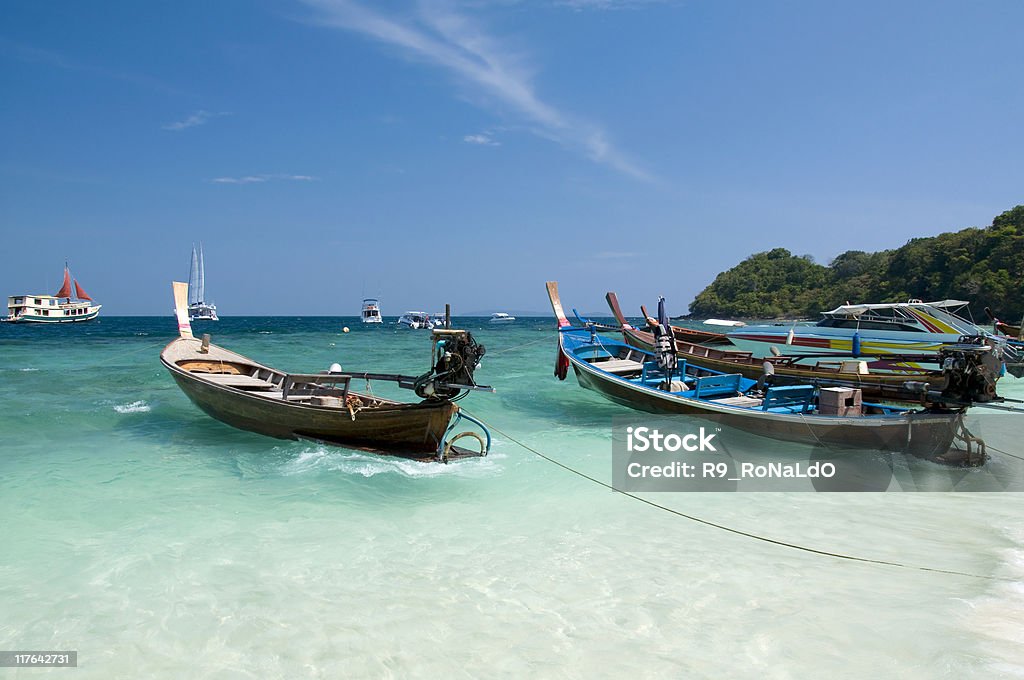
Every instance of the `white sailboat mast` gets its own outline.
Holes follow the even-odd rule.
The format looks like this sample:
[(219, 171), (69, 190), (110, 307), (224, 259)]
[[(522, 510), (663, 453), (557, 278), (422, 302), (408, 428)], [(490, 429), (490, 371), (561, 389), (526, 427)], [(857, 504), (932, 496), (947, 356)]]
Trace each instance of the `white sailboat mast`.
[(204, 264), (202, 243), (200, 243), (199, 254), (198, 277), (198, 302), (201, 303), (205, 302), (205, 281)]

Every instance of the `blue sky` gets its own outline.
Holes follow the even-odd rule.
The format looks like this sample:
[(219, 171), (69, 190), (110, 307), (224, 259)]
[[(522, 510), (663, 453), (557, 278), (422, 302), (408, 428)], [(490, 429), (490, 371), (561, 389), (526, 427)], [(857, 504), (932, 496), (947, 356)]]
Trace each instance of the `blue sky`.
[(451, 303), (458, 310), (547, 309), (543, 281), (558, 278), (568, 302), (585, 309), (603, 310), (603, 293), (615, 288), (628, 309), (666, 294), (676, 314), (719, 272), (757, 251), (781, 246), (826, 262), (843, 250), (897, 247), (912, 237), (989, 223), (993, 216), (1024, 201), (1024, 52), (1019, 48), (1024, 2), (781, 2), (614, 0), (470, 0), (456, 1), (276, 0), (156, 3), (7, 0), (0, 25), (0, 232), (4, 240), (1, 294), (56, 291), (64, 259), (108, 315), (168, 313), (171, 280), (186, 278), (193, 241), (206, 246), (208, 292), (225, 314), (355, 314), (363, 293), (381, 295), (386, 316)]

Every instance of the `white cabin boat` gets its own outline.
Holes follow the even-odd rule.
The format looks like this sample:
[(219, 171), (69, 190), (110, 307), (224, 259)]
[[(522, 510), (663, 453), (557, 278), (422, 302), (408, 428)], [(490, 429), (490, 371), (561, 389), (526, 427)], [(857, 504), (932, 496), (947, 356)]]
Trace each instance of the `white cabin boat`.
[(83, 290), (77, 281), (72, 279), (68, 266), (66, 264), (62, 288), (54, 295), (17, 295), (8, 297), (8, 316), (5, 321), (15, 323), (33, 322), (38, 323), (63, 323), (88, 321), (97, 317), (102, 305), (95, 304), (91, 297)]
[(506, 313), (499, 312), (491, 315), (488, 323), (495, 324), (511, 323), (516, 321), (516, 317), (510, 315)]
[(189, 297), (188, 312), (190, 321), (218, 321), (216, 305), (205, 301), (205, 272), (202, 245), (201, 243), (197, 256), (197, 251), (193, 247), (190, 271), (189, 284)]
[(361, 316), (362, 323), (374, 323), (378, 324), (382, 323), (382, 319), (380, 309), (379, 300), (375, 298), (367, 298), (362, 301)]
[(429, 314), (417, 311), (408, 311), (400, 317), (397, 323), (408, 327), (412, 329), (433, 329), (436, 325)]

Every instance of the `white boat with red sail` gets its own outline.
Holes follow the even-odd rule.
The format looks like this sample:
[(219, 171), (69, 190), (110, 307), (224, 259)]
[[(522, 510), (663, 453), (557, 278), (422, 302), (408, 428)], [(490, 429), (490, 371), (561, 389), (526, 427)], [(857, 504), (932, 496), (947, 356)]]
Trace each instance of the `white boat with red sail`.
[(102, 305), (96, 304), (71, 275), (69, 268), (65, 263), (63, 283), (59, 291), (53, 295), (17, 295), (8, 297), (8, 308), (9, 314), (5, 321), (15, 323), (63, 323), (88, 321), (96, 318)]

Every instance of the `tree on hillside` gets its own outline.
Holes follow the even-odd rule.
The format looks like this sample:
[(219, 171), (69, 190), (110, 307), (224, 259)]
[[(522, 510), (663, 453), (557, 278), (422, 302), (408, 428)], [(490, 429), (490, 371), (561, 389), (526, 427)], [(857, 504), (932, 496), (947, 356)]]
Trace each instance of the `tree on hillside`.
[(931, 237), (913, 239), (900, 248), (872, 253), (854, 250), (841, 253), (826, 267), (815, 264), (810, 256), (795, 256), (783, 247), (755, 254), (720, 275), (694, 299), (690, 309), (694, 315), (722, 315), (751, 318), (816, 317), (819, 311), (847, 302), (893, 302), (916, 298), (933, 300), (960, 297), (971, 302), (971, 314), (979, 321), (984, 318), (984, 307), (989, 306), (1005, 319), (1017, 321), (1024, 316), (1024, 205), (1019, 205), (994, 218), (991, 226), (982, 229), (975, 227)]

